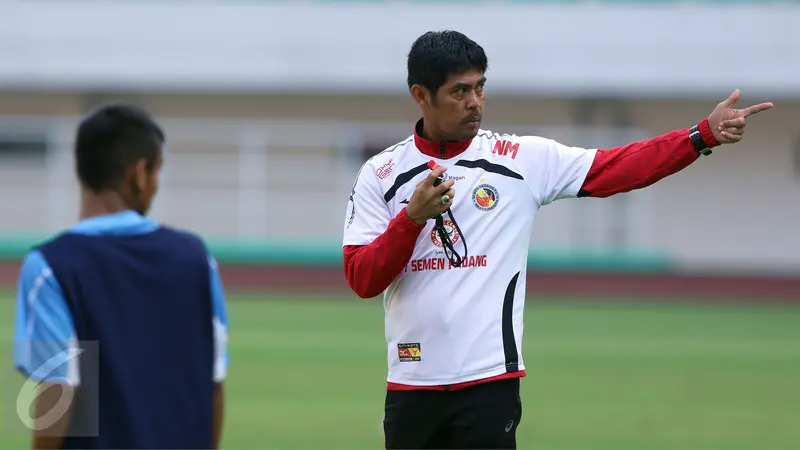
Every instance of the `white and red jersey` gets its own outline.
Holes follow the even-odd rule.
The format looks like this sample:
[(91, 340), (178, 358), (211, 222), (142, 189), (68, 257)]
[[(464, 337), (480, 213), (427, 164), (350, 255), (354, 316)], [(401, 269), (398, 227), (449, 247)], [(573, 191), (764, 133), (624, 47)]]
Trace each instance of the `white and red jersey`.
[[(690, 142), (688, 127), (651, 140), (609, 150), (575, 148), (541, 137), (508, 135), (482, 130), (471, 141), (459, 143), (434, 143), (421, 138), (418, 132), (370, 159), (361, 169), (351, 193), (344, 224), (345, 270), (349, 284), (362, 298), (384, 293), (389, 389), (452, 389), (494, 379), (525, 376), (525, 367), (522, 355), (523, 317), (526, 287), (526, 267), (533, 221), (539, 208), (556, 200), (590, 195), (602, 197), (646, 186), (692, 163), (699, 155)], [(463, 256), (465, 240), (469, 253), (460, 267), (452, 266), (430, 219), (423, 227), (411, 222), (404, 210), (418, 183), (428, 176), (430, 160), (448, 167), (446, 176), (454, 180), (455, 197), (450, 210), (461, 233), (446, 218), (445, 226), (457, 252)], [(716, 144), (705, 120), (700, 127), (706, 142)]]

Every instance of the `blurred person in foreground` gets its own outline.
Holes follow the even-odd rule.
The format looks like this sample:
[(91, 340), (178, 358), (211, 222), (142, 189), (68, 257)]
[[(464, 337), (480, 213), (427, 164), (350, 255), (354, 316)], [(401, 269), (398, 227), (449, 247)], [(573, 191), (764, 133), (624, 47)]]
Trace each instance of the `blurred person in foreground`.
[(29, 252), (24, 260), (19, 281), (15, 331), (15, 365), (38, 391), (32, 408), (33, 449), (217, 449), (219, 444), (223, 410), (223, 382), (227, 368), (227, 314), (222, 284), (216, 264), (197, 235), (161, 226), (145, 217), (157, 192), (164, 140), (162, 129), (144, 112), (131, 106), (117, 105), (102, 108), (85, 119), (78, 128), (75, 149), (77, 174), (81, 187), (80, 222)]
[(457, 448), (516, 449), (516, 431), (521, 419), (520, 378), (526, 375), (521, 349), (527, 260), (533, 221), (539, 208), (560, 199), (583, 197), (603, 198), (648, 186), (683, 169), (717, 146), (741, 141), (748, 116), (772, 108), (770, 102), (734, 110), (740, 95), (738, 89), (695, 126), (616, 148), (587, 149), (568, 146), (543, 137), (502, 134), (481, 129), (485, 96), (487, 58), (482, 47), (459, 32), (426, 32), (413, 43), (407, 60), (408, 88), (422, 115), (408, 138), (366, 161), (354, 183), (345, 218), (343, 244), (346, 280), (361, 298), (372, 298), (385, 291), (384, 302), (389, 371), (384, 418), (385, 448), (390, 449)]

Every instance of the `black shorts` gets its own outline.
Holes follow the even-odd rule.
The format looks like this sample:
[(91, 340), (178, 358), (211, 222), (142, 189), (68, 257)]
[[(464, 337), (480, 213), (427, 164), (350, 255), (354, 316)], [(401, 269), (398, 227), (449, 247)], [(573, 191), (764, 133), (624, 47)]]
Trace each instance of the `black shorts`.
[(522, 415), (520, 392), (520, 378), (496, 381), (451, 391), (420, 390), (416, 391), (387, 391), (384, 420), (385, 446), (386, 450), (415, 449), (516, 449), (516, 431)]

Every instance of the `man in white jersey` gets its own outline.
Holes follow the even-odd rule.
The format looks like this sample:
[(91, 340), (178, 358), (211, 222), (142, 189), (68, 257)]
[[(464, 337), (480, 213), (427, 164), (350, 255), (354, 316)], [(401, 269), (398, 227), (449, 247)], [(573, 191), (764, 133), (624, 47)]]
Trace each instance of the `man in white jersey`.
[(411, 136), (370, 159), (358, 173), (347, 208), (343, 241), (346, 278), (359, 297), (372, 298), (384, 292), (389, 371), (384, 423), (386, 449), (459, 448), (514, 449), (521, 410), (518, 380), (526, 374), (521, 352), (527, 259), (533, 221), (539, 208), (561, 198), (603, 197), (647, 186), (686, 167), (715, 146), (741, 141), (747, 116), (773, 107), (769, 102), (738, 110), (732, 108), (740, 96), (738, 89), (696, 125), (648, 140), (610, 149), (587, 149), (572, 147), (541, 137), (500, 134), (481, 129), (487, 57), (480, 46), (459, 32), (429, 32), (416, 39), (408, 56), (408, 87), (422, 114)]

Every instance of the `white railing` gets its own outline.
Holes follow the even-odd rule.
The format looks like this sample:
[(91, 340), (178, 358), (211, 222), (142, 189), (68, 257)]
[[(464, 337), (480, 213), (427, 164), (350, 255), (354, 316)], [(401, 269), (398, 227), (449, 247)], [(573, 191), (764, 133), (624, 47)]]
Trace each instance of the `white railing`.
[[(178, 226), (190, 228), (209, 237), (292, 239), (339, 239), (350, 189), (363, 159), (360, 150), (364, 144), (387, 146), (409, 136), (411, 123), (310, 121), (254, 121), (219, 119), (164, 118), (159, 120), (167, 135), (164, 168), (161, 177), (161, 189), (152, 213), (154, 218)], [(79, 117), (0, 117), (0, 133), (40, 134), (48, 141), (46, 164), (3, 162), (0, 168), (0, 210), (4, 219), (0, 224), (0, 232), (53, 232), (73, 223), (77, 215), (79, 193), (73, 170), (72, 144)], [(544, 209), (537, 222), (534, 242), (543, 245), (617, 248), (646, 246), (651, 239), (646, 190), (601, 202), (590, 200), (559, 202)], [(496, 131), (547, 136), (567, 144), (590, 147), (606, 147), (644, 138), (645, 134), (636, 129), (556, 127), (527, 127), (487, 124), (486, 128)]]

